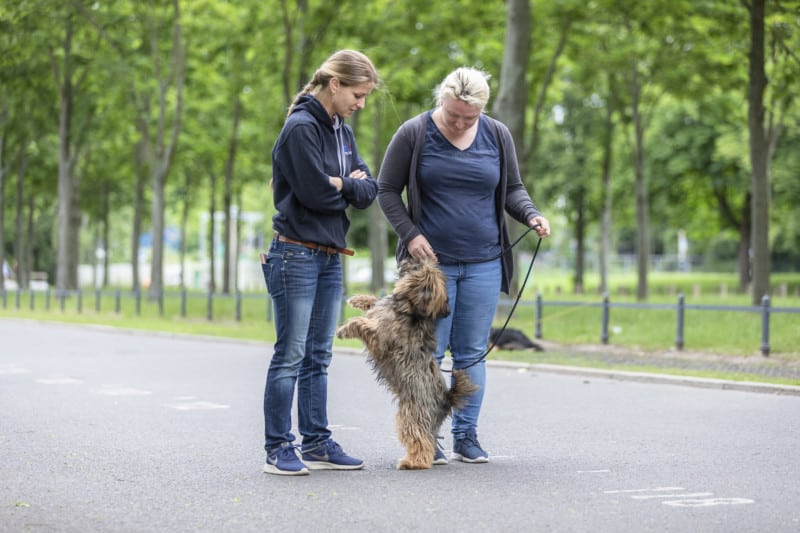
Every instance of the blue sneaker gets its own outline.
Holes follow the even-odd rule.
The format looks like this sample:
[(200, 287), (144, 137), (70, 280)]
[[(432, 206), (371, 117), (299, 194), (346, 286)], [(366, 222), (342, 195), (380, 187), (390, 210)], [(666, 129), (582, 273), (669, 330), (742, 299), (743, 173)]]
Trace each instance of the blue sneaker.
[(482, 449), (478, 441), (476, 431), (471, 428), (464, 433), (454, 434), (454, 445), (452, 457), (466, 463), (485, 463), (489, 461), (488, 453)]
[(437, 436), (433, 465), (445, 465), (449, 464), (447, 456), (444, 452), (443, 447), (440, 441), (445, 437)]
[(332, 439), (328, 439), (314, 448), (303, 452), (301, 458), (303, 463), (311, 470), (353, 470), (363, 468), (364, 464), (362, 460), (348, 456), (343, 450), (340, 445)]
[(267, 457), (263, 470), (266, 473), (282, 475), (309, 475), (308, 468), (300, 460), (295, 446), (288, 442), (285, 442), (278, 448), (267, 453)]

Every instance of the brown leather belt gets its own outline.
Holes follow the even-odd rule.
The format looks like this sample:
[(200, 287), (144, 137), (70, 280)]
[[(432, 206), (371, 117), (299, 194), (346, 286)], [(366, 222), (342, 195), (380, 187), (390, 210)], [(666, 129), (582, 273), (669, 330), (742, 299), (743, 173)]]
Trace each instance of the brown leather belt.
[(281, 242), (298, 245), (325, 253), (329, 255), (340, 253), (350, 256), (354, 255), (354, 250), (326, 246), (311, 242), (298, 241), (287, 237), (276, 232), (274, 232), (273, 239)]

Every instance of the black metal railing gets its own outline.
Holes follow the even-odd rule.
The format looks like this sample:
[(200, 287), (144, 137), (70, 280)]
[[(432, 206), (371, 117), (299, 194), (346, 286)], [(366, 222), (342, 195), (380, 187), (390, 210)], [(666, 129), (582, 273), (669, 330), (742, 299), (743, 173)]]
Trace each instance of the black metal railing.
[[(773, 313), (800, 313), (800, 307), (772, 307), (769, 295), (763, 296), (760, 306), (686, 304), (683, 293), (679, 293), (675, 304), (659, 303), (644, 303), (612, 302), (606, 293), (600, 302), (544, 300), (541, 294), (537, 295), (535, 301), (519, 301), (520, 306), (535, 306), (534, 335), (538, 340), (543, 338), (544, 307), (579, 307), (601, 308), (599, 341), (603, 344), (609, 344), (609, 327), (612, 308), (620, 308), (651, 310), (675, 310), (675, 336), (674, 345), (677, 350), (683, 350), (685, 346), (685, 314), (686, 310), (736, 312), (760, 314), (761, 339), (759, 348), (762, 355), (768, 356), (770, 352), (770, 320)], [(162, 291), (154, 296), (140, 290), (126, 291), (119, 290), (103, 291), (98, 289), (93, 292), (95, 312), (101, 313), (103, 300), (113, 299), (113, 310), (115, 314), (122, 314), (123, 301), (133, 300), (135, 317), (141, 316), (143, 301), (150, 305), (155, 305), (159, 316), (165, 316), (165, 300), (178, 300), (178, 313), (181, 318), (189, 317), (189, 300), (205, 298), (205, 318), (209, 321), (216, 320), (218, 301), (233, 302), (233, 317), (236, 322), (242, 321), (244, 301), (259, 300), (264, 307), (264, 321), (272, 322), (272, 303), (268, 294), (234, 292), (230, 294), (182, 290), (174, 291)], [(74, 299), (76, 312), (83, 313), (84, 301), (84, 291), (80, 289), (72, 291), (54, 290), (39, 291), (18, 289), (8, 291), (0, 289), (0, 301), (3, 309), (8, 309), (12, 293), (15, 310), (21, 310), (23, 299), (27, 293), (28, 308), (34, 312), (38, 300), (44, 300), (44, 310), (51, 311), (53, 298), (62, 312), (66, 310), (68, 301)], [(344, 321), (347, 295), (342, 298), (340, 321)], [(500, 299), (499, 309), (510, 306), (510, 300)]]

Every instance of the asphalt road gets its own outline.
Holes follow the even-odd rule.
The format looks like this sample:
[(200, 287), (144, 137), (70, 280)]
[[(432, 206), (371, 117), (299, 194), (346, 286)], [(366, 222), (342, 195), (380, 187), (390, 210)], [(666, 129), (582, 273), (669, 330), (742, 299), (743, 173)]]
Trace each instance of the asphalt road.
[(329, 417), (336, 438), (349, 452), (366, 460), (365, 470), (348, 472), (315, 471), (307, 477), (285, 477), (263, 474), (262, 393), (270, 345), (122, 332), (106, 329), (0, 319), (0, 531), (250, 532), (291, 530), (351, 532), (409, 531), (666, 532), (800, 532), (800, 397), (556, 374), (492, 366), (479, 431), (481, 442), (491, 455), (489, 464), (469, 465), (455, 462), (426, 471), (396, 471), (393, 464), (403, 453), (394, 436), (392, 399), (375, 382), (362, 355), (337, 354), (330, 370)]

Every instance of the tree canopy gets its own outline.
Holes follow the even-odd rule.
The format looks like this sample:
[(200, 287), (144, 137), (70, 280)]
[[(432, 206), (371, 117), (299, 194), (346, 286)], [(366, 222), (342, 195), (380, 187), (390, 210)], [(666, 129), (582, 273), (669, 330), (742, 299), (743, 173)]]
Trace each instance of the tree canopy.
[[(645, 298), (652, 255), (676, 255), (679, 234), (685, 235), (707, 267), (739, 271), (742, 291), (756, 278), (755, 291), (766, 292), (771, 270), (796, 270), (800, 264), (800, 225), (795, 211), (800, 199), (800, 112), (796, 99), (800, 72), (800, 1), (657, 0), (642, 2), (556, 0), (552, 2), (465, 0), (441, 4), (414, 0), (236, 0), (136, 0), (92, 1), (14, 0), (0, 5), (0, 258), (14, 264), (23, 287), (30, 271), (45, 271), (61, 290), (76, 288), (78, 264), (103, 262), (106, 284), (109, 263), (130, 263), (136, 289), (142, 276), (156, 291), (164, 286), (163, 264), (191, 257), (217, 268), (223, 292), (236, 289), (236, 263), (257, 260), (239, 238), (237, 212), (262, 213), (257, 246), (271, 235), (270, 152), (289, 103), (324, 58), (339, 47), (365, 51), (378, 68), (383, 82), (352, 122), (363, 155), (377, 177), (383, 149), (402, 121), (433, 105), (433, 88), (450, 70), (465, 65), (486, 69), (497, 105), (486, 108), (512, 127), (526, 184), (537, 205), (554, 223), (551, 253), (562, 255), (575, 273), (576, 289), (580, 291), (587, 258), (598, 258), (604, 272), (619, 254), (637, 254), (641, 298)], [(388, 256), (395, 237), (368, 212), (353, 212), (350, 240), (381, 259)], [(163, 243), (171, 228), (180, 230), (180, 252)], [(222, 234), (223, 256), (213, 250), (213, 234)]]

